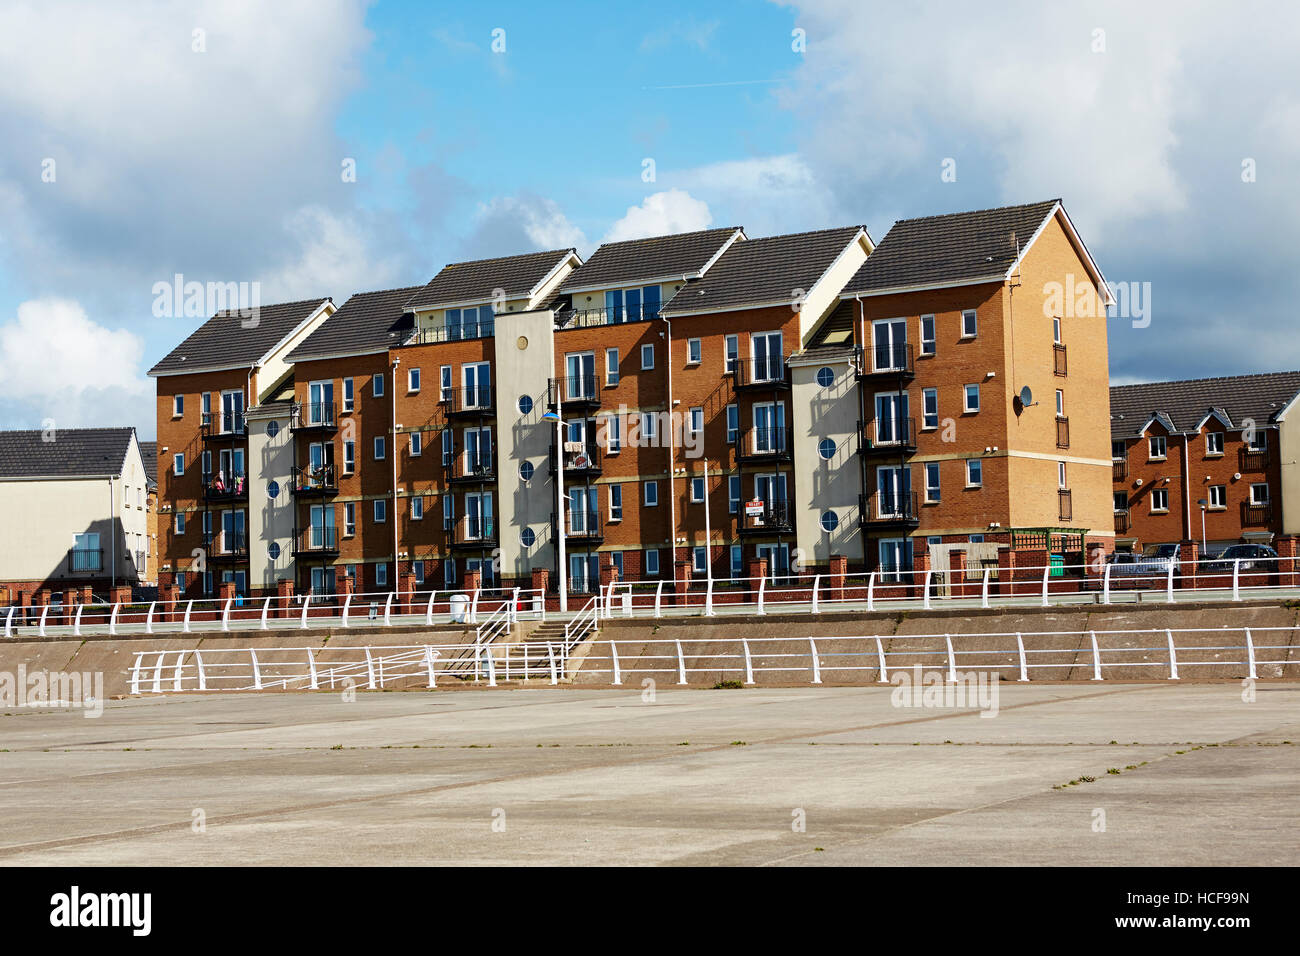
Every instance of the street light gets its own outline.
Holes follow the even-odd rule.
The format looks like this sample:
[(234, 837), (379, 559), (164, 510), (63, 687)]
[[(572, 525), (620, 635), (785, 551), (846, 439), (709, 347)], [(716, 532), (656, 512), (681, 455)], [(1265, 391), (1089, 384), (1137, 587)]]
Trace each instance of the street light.
[(1205, 555), (1207, 551), (1206, 536), (1206, 512), (1208, 504), (1207, 498), (1198, 499), (1198, 503), (1201, 509), (1202, 517), (1202, 545), (1201, 554)]
[(542, 416), (544, 420), (553, 420), (556, 424), (556, 461), (557, 507), (558, 562), (560, 607), (561, 613), (568, 613), (567, 595), (566, 518), (564, 504), (564, 486), (563, 472), (564, 468), (562, 435), (563, 421), (557, 404), (557, 410), (544, 412)]

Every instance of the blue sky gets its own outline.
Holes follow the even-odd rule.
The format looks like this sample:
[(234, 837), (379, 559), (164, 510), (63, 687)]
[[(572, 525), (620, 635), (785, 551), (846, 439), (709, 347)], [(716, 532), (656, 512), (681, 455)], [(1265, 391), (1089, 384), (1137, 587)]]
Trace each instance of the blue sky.
[[(1291, 315), (1299, 284), (1291, 255), (1300, 240), (1300, 78), (1287, 65), (1300, 13), (1262, 3), (1043, 3), (1009, 0), (990, 9), (939, 0), (903, 7), (838, 0), (714, 3), (427, 4), (392, 0), (143, 2), (130, 18), (89, 0), (0, 4), (0, 396), (0, 426), (132, 424), (153, 435), (153, 384), (143, 373), (199, 323), (195, 317), (153, 315), (153, 285), (178, 273), (198, 282), (259, 282), (264, 302), (426, 282), (447, 261), (574, 245), (587, 254), (603, 239), (739, 224), (754, 236), (860, 222), (879, 240), (897, 218), (1061, 197), (1109, 279), (1151, 290), (1151, 323), (1109, 322), (1112, 379), (1125, 382), (1300, 367), (1300, 347)], [(354, 160), (355, 183), (339, 175)]]

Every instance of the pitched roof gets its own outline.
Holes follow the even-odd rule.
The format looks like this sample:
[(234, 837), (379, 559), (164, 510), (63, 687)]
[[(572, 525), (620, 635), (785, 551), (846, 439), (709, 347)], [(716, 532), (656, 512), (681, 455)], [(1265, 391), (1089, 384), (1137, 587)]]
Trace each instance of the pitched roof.
[(143, 460), (144, 470), (149, 481), (156, 484), (157, 480), (157, 441), (153, 442), (139, 442), (140, 451)]
[(0, 479), (25, 478), (71, 478), (116, 476), (122, 472), (134, 430), (131, 426), (114, 428), (83, 428), (59, 429), (51, 433), (53, 440), (46, 440), (47, 432), (40, 430), (0, 431)]
[(730, 309), (751, 306), (793, 303), (801, 289), (804, 293), (811, 289), (864, 227), (848, 226), (815, 231), (751, 239), (732, 244), (702, 278), (683, 286), (661, 310), (666, 315)]
[(1017, 247), (1022, 250), (1060, 203), (1059, 199), (1027, 204), (897, 221), (844, 289), (842, 295), (868, 294), (894, 289), (1002, 280), (1017, 259)]
[(586, 263), (570, 274), (558, 291), (564, 293), (602, 287), (614, 287), (657, 279), (699, 276), (734, 237), (745, 238), (741, 227), (724, 227), (693, 232), (602, 244)]
[(1152, 418), (1157, 417), (1170, 431), (1183, 432), (1194, 430), (1210, 411), (1215, 411), (1234, 428), (1241, 428), (1247, 418), (1261, 426), (1270, 423), (1300, 391), (1300, 371), (1281, 372), (1115, 386), (1110, 387), (1111, 431), (1113, 439), (1136, 437)]
[(400, 344), (414, 327), (413, 316), (405, 311), (405, 302), (423, 287), (413, 286), (354, 294), (335, 312), (287, 356), (287, 361), (292, 362), (327, 356), (358, 354), (383, 349)]
[(442, 305), (490, 300), (499, 288), (507, 298), (518, 298), (532, 295), (545, 279), (570, 257), (578, 258), (576, 249), (572, 248), (448, 264), (426, 285), (419, 289), (406, 304), (411, 310), (437, 307)]
[(261, 359), (287, 337), (330, 299), (319, 298), (260, 306), (254, 324), (253, 319), (237, 310), (228, 310), (216, 313), (151, 369), (149, 375), (178, 374), (194, 370), (248, 366)]

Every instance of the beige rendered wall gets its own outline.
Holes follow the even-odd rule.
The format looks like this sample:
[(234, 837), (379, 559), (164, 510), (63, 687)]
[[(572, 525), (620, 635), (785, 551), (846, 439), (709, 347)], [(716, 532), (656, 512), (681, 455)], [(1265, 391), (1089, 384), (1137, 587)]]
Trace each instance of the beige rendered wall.
[(288, 341), (269, 357), (259, 369), (256, 378), (259, 395), (246, 395), (246, 405), (256, 405), (266, 397), (270, 389), (281, 381), (289, 371), (289, 366), (284, 360), (286, 356), (322, 324), (336, 309), (332, 302), (326, 302), (303, 327), (294, 334)]
[(1280, 466), (1282, 521), (1282, 533), (1287, 535), (1300, 534), (1300, 417), (1300, 413), (1293, 408), (1279, 422), (1278, 442)]
[(822, 318), (840, 304), (838, 297), (841, 291), (866, 259), (871, 248), (864, 234), (860, 239), (847, 246), (820, 281), (811, 290), (805, 290), (806, 296), (800, 314), (800, 345), (805, 344), (810, 333), (819, 325)]
[[(285, 404), (254, 408), (247, 413), (249, 495), (246, 521), (249, 547), (249, 588), (273, 588), (279, 578), (293, 579), (294, 573), (292, 560), (294, 501), (290, 491), (294, 453), (293, 441), (289, 426), (290, 410)], [(271, 543), (279, 545), (279, 558), (271, 559), (269, 550)], [(268, 493), (271, 481), (278, 484), (278, 495), (272, 499)], [(268, 435), (268, 424), (273, 421), (279, 426), (275, 437)]]

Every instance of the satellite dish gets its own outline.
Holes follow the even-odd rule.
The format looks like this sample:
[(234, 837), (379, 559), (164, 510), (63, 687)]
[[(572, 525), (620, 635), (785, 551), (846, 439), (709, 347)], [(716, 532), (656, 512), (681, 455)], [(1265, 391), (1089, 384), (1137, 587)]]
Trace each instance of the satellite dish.
[(1033, 403), (1033, 398), (1031, 389), (1027, 386), (1025, 386), (1020, 390), (1019, 397), (1022, 405), (1029, 408)]

